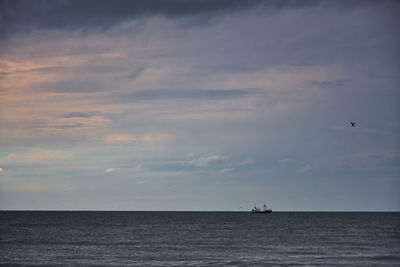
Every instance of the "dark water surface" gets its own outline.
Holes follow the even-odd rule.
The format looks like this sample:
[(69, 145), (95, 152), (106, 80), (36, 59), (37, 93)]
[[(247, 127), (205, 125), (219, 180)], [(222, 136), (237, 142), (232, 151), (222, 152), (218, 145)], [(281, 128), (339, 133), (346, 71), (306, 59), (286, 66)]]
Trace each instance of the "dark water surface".
[(300, 212), (275, 212), (271, 214), (254, 214), (242, 212), (135, 212), (55, 211), (51, 212), (39, 211), (0, 211), (0, 265), (11, 265), (73, 266), (80, 265), (113, 266), (298, 266), (400, 266), (400, 213)]

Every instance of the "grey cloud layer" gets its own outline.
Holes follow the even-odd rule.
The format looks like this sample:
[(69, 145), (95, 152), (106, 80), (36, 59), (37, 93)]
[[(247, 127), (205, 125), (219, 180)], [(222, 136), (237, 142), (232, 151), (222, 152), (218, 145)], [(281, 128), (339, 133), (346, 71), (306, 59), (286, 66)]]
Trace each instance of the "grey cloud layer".
[(191, 16), (201, 14), (211, 14), (216, 12), (240, 10), (256, 5), (263, 1), (222, 0), (218, 1), (209, 0), (193, 1), (172, 0), (166, 1), (158, 0), (136, 1), (129, 1), (125, 0), (111, 1), (102, 0), (98, 1), (89, 0), (85, 1), (27, 1), (1, 1), (1, 19), (3, 27), (1, 30), (3, 33), (14, 27), (24, 28), (34, 26), (40, 28), (68, 28), (66, 29), (91, 28), (104, 29), (127, 20), (136, 18), (141, 16), (158, 15), (170, 17), (174, 17)]
[(146, 16), (163, 16), (171, 18), (175, 18), (195, 16), (202, 16), (194, 24), (205, 22), (212, 16), (223, 13), (242, 11), (256, 6), (275, 10), (293, 8), (300, 8), (310, 6), (326, 5), (342, 8), (351, 8), (359, 5), (374, 4), (379, 1), (318, 1), (314, 0), (302, 1), (280, 0), (256, 0), (252, 1), (240, 0), (197, 0), (193, 1), (175, 0), (157, 0), (135, 1), (124, 0), (110, 1), (104, 0), (68, 1), (58, 0), (54, 1), (48, 0), (35, 1), (21, 0), (14, 1), (10, 0), (4, 0), (0, 2), (0, 33), (2, 37), (6, 33), (12, 33), (17, 30), (25, 31), (32, 28), (53, 28), (76, 29), (96, 29), (100, 30), (109, 28), (124, 21)]
[(150, 100), (174, 99), (197, 100), (213, 100), (222, 99), (241, 98), (253, 95), (262, 93), (262, 90), (252, 89), (240, 89), (218, 90), (195, 90), (191, 89), (183, 90), (160, 89), (156, 90), (152, 90), (140, 91), (132, 93), (118, 95), (118, 99), (127, 101)]
[[(398, 195), (398, 165), (399, 116), (398, 109), (399, 89), (399, 2), (389, 1), (151, 1), (2, 1), (0, 11), (2, 29), (0, 87), (0, 151), (1, 185), (12, 184), (14, 180), (30, 182), (64, 184), (76, 188), (75, 195), (82, 194), (82, 206), (88, 197), (87, 188), (104, 187), (122, 198), (147, 194), (149, 198), (158, 197), (164, 185), (180, 186), (183, 192), (192, 192), (202, 185), (205, 192), (215, 191), (227, 203), (240, 206), (246, 197), (252, 206), (255, 197), (264, 202), (265, 192), (278, 209), (308, 208), (320, 208), (302, 198), (309, 197), (327, 204), (326, 209), (358, 209), (376, 203), (380, 208), (399, 209), (393, 198)], [(176, 197), (178, 208), (195, 208), (202, 199), (193, 199), (194, 207), (181, 200), (183, 195), (171, 188), (170, 195)], [(345, 189), (359, 204), (349, 207), (349, 202), (338, 203), (335, 197)], [(224, 189), (235, 191), (232, 195), (224, 195)], [(349, 120), (357, 121), (357, 127), (350, 127)], [(6, 198), (17, 200), (8, 190)], [(53, 203), (55, 199), (46, 199), (46, 203)], [(136, 206), (143, 210), (152, 206)], [(378, 186), (383, 193), (375, 192)], [(28, 198), (20, 203), (30, 203)]]

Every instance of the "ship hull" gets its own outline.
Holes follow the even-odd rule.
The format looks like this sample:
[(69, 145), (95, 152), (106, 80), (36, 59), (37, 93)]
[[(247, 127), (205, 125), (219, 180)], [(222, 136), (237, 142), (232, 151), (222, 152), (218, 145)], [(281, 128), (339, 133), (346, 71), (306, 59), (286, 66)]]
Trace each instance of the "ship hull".
[(252, 211), (252, 213), (272, 213), (272, 210), (266, 210), (264, 211)]

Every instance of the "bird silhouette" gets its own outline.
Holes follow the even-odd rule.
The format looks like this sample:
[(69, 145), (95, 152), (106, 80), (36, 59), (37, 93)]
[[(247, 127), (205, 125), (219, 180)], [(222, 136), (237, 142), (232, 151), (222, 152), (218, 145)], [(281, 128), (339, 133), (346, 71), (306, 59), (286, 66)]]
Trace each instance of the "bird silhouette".
[(351, 127), (355, 127), (356, 122), (355, 124), (355, 122), (350, 122), (351, 126)]

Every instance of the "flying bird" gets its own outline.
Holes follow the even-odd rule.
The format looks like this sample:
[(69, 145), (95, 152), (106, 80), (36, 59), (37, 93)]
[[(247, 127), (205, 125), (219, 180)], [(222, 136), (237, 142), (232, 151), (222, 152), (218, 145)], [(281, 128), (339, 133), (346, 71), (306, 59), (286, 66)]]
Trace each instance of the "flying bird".
[(351, 126), (351, 127), (355, 127), (356, 122), (355, 124), (355, 122), (350, 122)]

